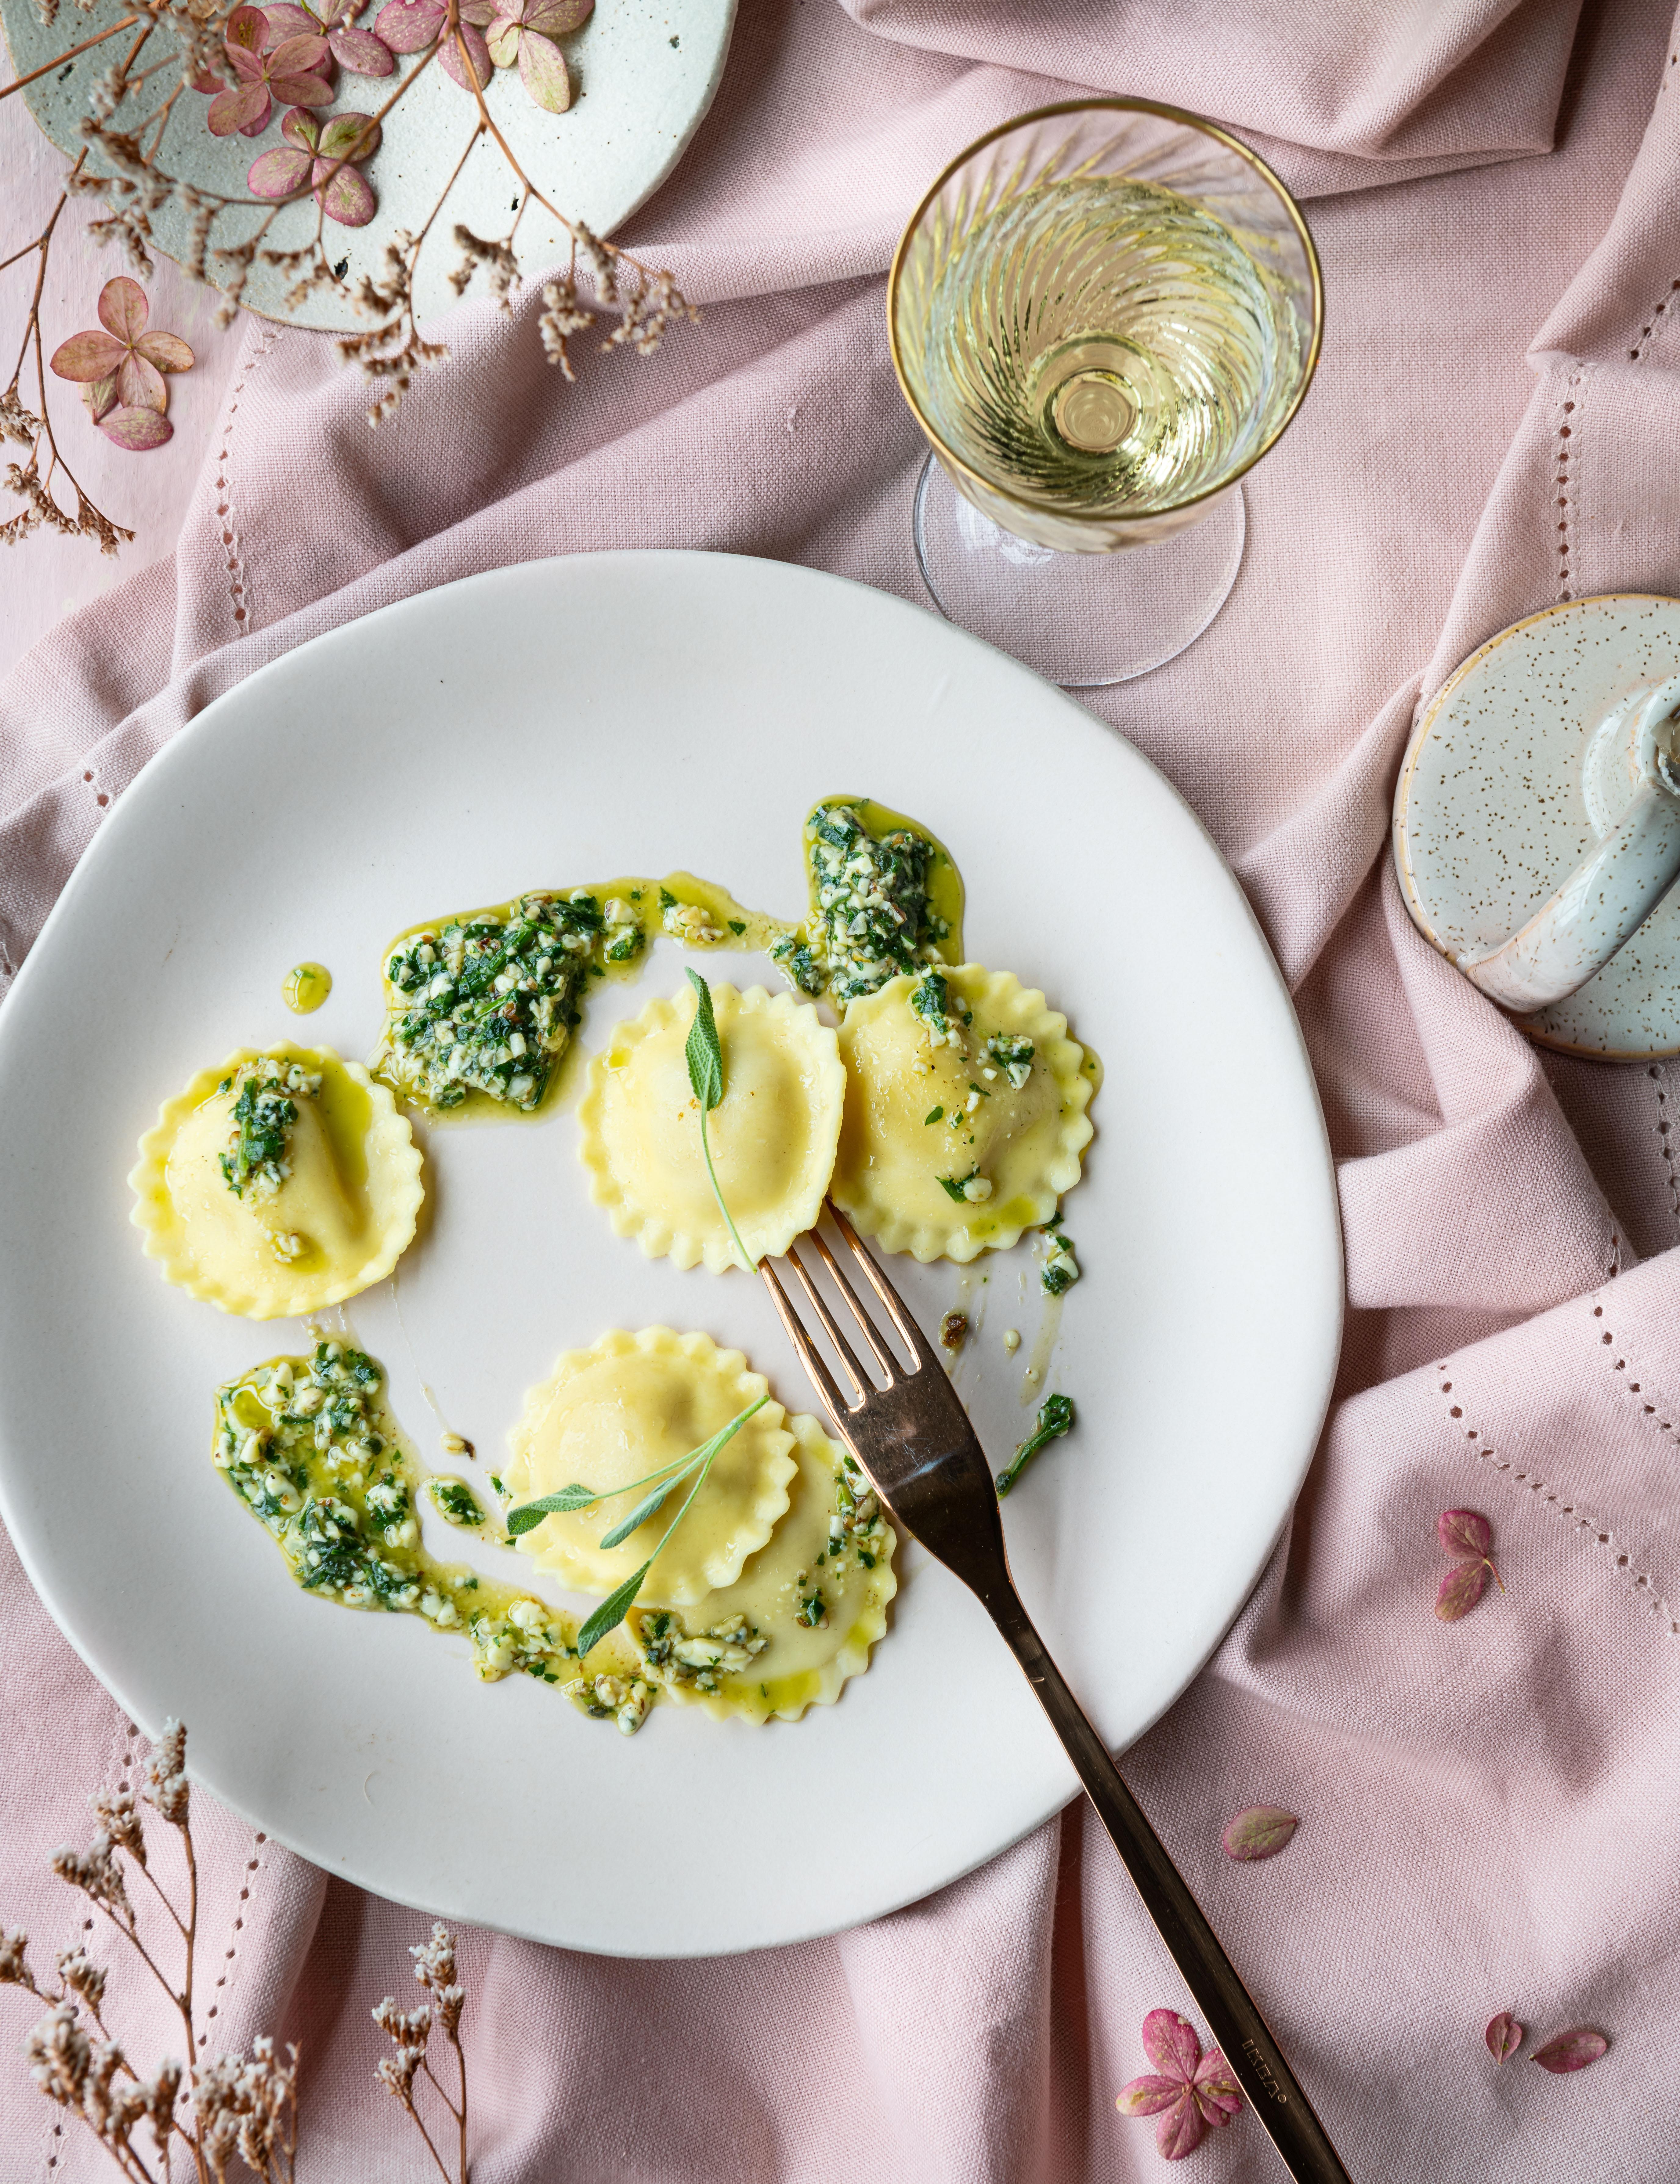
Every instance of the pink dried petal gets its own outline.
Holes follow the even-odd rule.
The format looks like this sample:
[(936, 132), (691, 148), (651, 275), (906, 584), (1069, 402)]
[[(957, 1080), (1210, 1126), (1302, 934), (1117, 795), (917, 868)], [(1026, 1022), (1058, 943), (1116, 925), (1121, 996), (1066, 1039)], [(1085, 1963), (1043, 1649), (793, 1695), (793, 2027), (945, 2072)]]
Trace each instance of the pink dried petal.
[(440, 51), (439, 64), (448, 75), (465, 91), (470, 92), (474, 86), (462, 62), (456, 36), (465, 46), (480, 90), (489, 85), (494, 70), (482, 31), (464, 22), (448, 39)]
[(331, 103), (334, 95), (332, 89), (318, 75), (312, 74), (276, 75), (271, 79), (270, 88), (274, 96), (296, 107), (320, 107)]
[[(318, 186), (325, 182), (325, 189), (318, 187), (317, 197), (327, 217), (342, 225), (353, 227), (365, 226), (373, 219), (378, 204), (370, 186), (353, 165), (341, 165), (334, 174), (331, 162), (317, 160), (313, 177)], [(325, 181), (329, 173), (333, 176), (331, 181)]]
[(206, 117), (207, 128), (213, 136), (225, 136), (238, 132), (251, 135), (260, 134), (268, 123), (272, 109), (272, 97), (267, 86), (260, 82), (248, 82), (219, 94), (212, 102)]
[(1162, 2158), (1170, 2161), (1182, 2159), (1194, 2151), (1206, 2134), (1207, 2125), (1200, 2109), (1187, 2086), (1178, 2103), (1159, 2116), (1156, 2126), (1156, 2143)]
[(1116, 2106), (1121, 2114), (1132, 2117), (1154, 2115), (1182, 2098), (1185, 2092), (1184, 2081), (1177, 2078), (1146, 2074), (1129, 2082), (1116, 2098)]
[(144, 290), (131, 277), (120, 275), (105, 282), (97, 304), (98, 318), (109, 332), (126, 346), (136, 341), (145, 329), (150, 310)]
[(1531, 2060), (1553, 2074), (1564, 2074), (1583, 2069), (1599, 2059), (1607, 2051), (1610, 2043), (1606, 2036), (1594, 2029), (1581, 2027), (1562, 2033), (1536, 2051)]
[(402, 54), (420, 51), (432, 43), (446, 20), (446, 9), (435, 0), (387, 0), (375, 20), (374, 31), (394, 53)]
[(321, 24), (311, 12), (291, 0), (271, 0), (264, 10), (268, 21), (270, 46), (275, 46), (289, 37), (320, 36)]
[(265, 80), (264, 63), (260, 54), (253, 54), (242, 47), (230, 47), (228, 53), (234, 87), (241, 84), (262, 84)]
[(312, 173), (312, 159), (309, 152), (285, 146), (275, 148), (259, 156), (249, 170), (247, 184), (253, 194), (264, 199), (283, 198), (301, 188)]
[(1298, 1818), (1282, 1808), (1258, 1804), (1237, 1814), (1227, 1825), (1221, 1838), (1223, 1848), (1230, 1858), (1239, 1862), (1253, 1862), (1272, 1857), (1288, 1845), (1299, 1823)]
[(146, 407), (116, 407), (98, 421), (98, 428), (115, 444), (129, 451), (143, 452), (159, 447), (172, 438), (173, 427), (159, 410)]
[(262, 51), (269, 38), (268, 20), (263, 10), (253, 6), (240, 6), (230, 17), (224, 33), (225, 45), (231, 58), (241, 51), (253, 56)]
[(531, 32), (528, 27), (520, 34), (518, 61), (521, 81), (532, 103), (544, 111), (558, 114), (566, 111), (571, 102), (571, 86), (566, 62), (559, 47), (548, 38)]
[(323, 125), (316, 116), (304, 108), (292, 108), (282, 119), (281, 133), (287, 142), (313, 155), (320, 148)]
[(54, 352), (50, 360), (50, 369), (59, 377), (75, 382), (94, 382), (115, 375), (126, 353), (125, 346), (110, 334), (98, 330), (91, 330), (74, 335)]
[(500, 15), (508, 12), (497, 0), (462, 0), (458, 12), (463, 22), (485, 29)]
[(116, 380), (113, 376), (81, 385), (81, 398), (87, 408), (92, 421), (97, 424), (116, 405)]
[(1438, 1534), (1442, 1547), (1450, 1556), (1460, 1558), (1488, 1557), (1491, 1550), (1491, 1528), (1488, 1519), (1481, 1514), (1466, 1510), (1448, 1510), (1438, 1517)]
[(1152, 2010), (1143, 2022), (1142, 2038), (1146, 2054), (1159, 2071), (1188, 2082), (1193, 2076), (1202, 2053), (1199, 2038), (1193, 2026), (1177, 2013), (1164, 2008)]
[(193, 91), (206, 95), (213, 95), (225, 87), (224, 78), (207, 68), (192, 80), (191, 87)]
[(334, 161), (348, 157), (359, 163), (371, 158), (379, 148), (382, 134), (379, 123), (368, 115), (353, 113), (341, 113), (330, 117), (320, 134), (318, 147), (319, 157)]
[(552, 38), (573, 32), (588, 20), (593, 9), (593, 0), (523, 0), (524, 10), (523, 19), (526, 27)]
[(162, 412), (167, 406), (168, 395), (163, 376), (154, 366), (136, 351), (126, 352), (117, 374), (118, 404), (122, 407), (148, 408)]
[(1199, 2064), (1192, 2086), (1206, 2120), (1215, 2127), (1222, 2127), (1243, 2109), (1243, 2099), (1232, 2074), (1219, 2048), (1210, 2050)]
[(486, 44), (492, 63), (498, 68), (507, 69), (513, 66), (518, 56), (521, 36), (521, 27), (516, 18), (501, 13), (493, 20), (486, 34)]
[(1443, 1622), (1452, 1623), (1462, 1618), (1479, 1601), (1484, 1591), (1489, 1565), (1483, 1561), (1459, 1563), (1442, 1579), (1435, 1604), (1435, 1613)]
[(1525, 2028), (1507, 2011), (1501, 2011), (1488, 2022), (1484, 2036), (1485, 2042), (1496, 2064), (1500, 2064), (1520, 2048), (1525, 2035)]
[(287, 37), (277, 43), (267, 56), (266, 64), (270, 82), (281, 77), (312, 74), (320, 70), (329, 58), (329, 47), (326, 39), (313, 32), (305, 36)]
[(183, 372), (193, 368), (196, 359), (191, 348), (180, 337), (167, 332), (158, 332), (144, 334), (135, 345), (139, 354), (163, 372)]
[(352, 27), (338, 26), (329, 34), (329, 45), (334, 58), (348, 70), (377, 79), (392, 74), (396, 63), (391, 48), (375, 34)]

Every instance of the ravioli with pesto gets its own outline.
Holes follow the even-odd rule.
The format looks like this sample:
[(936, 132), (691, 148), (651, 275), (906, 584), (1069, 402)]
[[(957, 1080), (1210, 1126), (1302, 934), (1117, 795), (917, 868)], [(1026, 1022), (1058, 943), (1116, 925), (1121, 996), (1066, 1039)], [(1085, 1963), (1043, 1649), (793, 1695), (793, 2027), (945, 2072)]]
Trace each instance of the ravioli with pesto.
[(845, 1112), (830, 1195), (862, 1230), (888, 1251), (967, 1262), (985, 1249), (1004, 1249), (1054, 1216), (1059, 1197), (1080, 1180), (1080, 1155), (1093, 1133), (1086, 1112), (1093, 1089), (1096, 1060), (1067, 1036), (1066, 1019), (1012, 975), (969, 964), (895, 978), (850, 1004), (837, 1036), (848, 1078)]
[[(717, 1183), (751, 1258), (780, 1255), (818, 1220), (838, 1142), (846, 1082), (834, 1031), (793, 995), (719, 984), (711, 992), (723, 1059), (723, 1097), (706, 1119)], [(590, 1172), (592, 1197), (608, 1210), (615, 1233), (635, 1238), (648, 1257), (670, 1256), (677, 1266), (720, 1272), (739, 1262), (708, 1174), (685, 1050), (697, 1000), (688, 993), (650, 1002), (639, 1017), (615, 1028), (604, 1049), (592, 1060), (579, 1112), (581, 1156)]]
[(604, 1596), (620, 1586), (653, 1556), (642, 1599), (664, 1606), (687, 1606), (737, 1580), (747, 1558), (764, 1545), (788, 1507), (788, 1485), (797, 1468), (782, 1407), (768, 1399), (719, 1450), (684, 1517), (661, 1550), (659, 1544), (687, 1491), (686, 1485), (616, 1547), (600, 1544), (626, 1512), (618, 1491), (681, 1463), (748, 1407), (769, 1396), (767, 1380), (748, 1369), (742, 1352), (720, 1350), (707, 1335), (652, 1326), (636, 1334), (611, 1330), (587, 1350), (565, 1353), (548, 1379), (531, 1391), (512, 1435), (504, 1482), (516, 1503), (543, 1498), (577, 1483), (598, 1490), (603, 1498), (580, 1509), (548, 1514), (515, 1545), (569, 1589)]
[(203, 1071), (161, 1109), (158, 1125), (140, 1140), (141, 1159), (129, 1178), (137, 1198), (131, 1216), (167, 1280), (226, 1312), (258, 1319), (306, 1313), (346, 1300), (387, 1276), (414, 1235), (423, 1195), (420, 1156), (388, 1090), (331, 1050), (286, 1045), (237, 1051), (219, 1068)]

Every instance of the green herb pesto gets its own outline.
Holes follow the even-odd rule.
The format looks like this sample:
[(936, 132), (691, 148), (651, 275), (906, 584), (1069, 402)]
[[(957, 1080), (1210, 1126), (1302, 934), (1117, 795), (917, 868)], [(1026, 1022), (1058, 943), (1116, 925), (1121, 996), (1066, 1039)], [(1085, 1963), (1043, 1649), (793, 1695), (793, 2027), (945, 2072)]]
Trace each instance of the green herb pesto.
[(298, 1100), (314, 1098), (321, 1089), (321, 1076), (278, 1057), (266, 1056), (243, 1065), (218, 1088), (222, 1093), (236, 1090), (232, 1114), (235, 1127), (226, 1151), (218, 1157), (225, 1187), (242, 1200), (248, 1190), (254, 1200), (273, 1195), (290, 1174), (289, 1134), (298, 1118)]
[(433, 1476), (426, 1481), (426, 1490), (436, 1510), (448, 1522), (461, 1528), (476, 1528), (484, 1524), (485, 1513), (465, 1480), (446, 1476)]
[(383, 1373), (375, 1360), (337, 1341), (320, 1341), (309, 1357), (281, 1357), (218, 1390), (213, 1459), (240, 1500), (275, 1539), (296, 1581), (306, 1591), (352, 1608), (414, 1613), (439, 1630), (460, 1631), (470, 1641), (476, 1672), (487, 1681), (516, 1671), (569, 1687), (581, 1685), (572, 1621), (529, 1594), (435, 1559), (421, 1541), (417, 1503), (425, 1480), (382, 1401)]
[(1023, 1037), (1001, 1033), (991, 1035), (985, 1043), (984, 1052), (988, 1062), (1002, 1073), (1011, 1089), (1021, 1090), (1028, 1081), (1036, 1050), (1033, 1042)]
[(949, 853), (924, 827), (868, 799), (845, 795), (825, 800), (814, 807), (804, 825), (811, 911), (806, 928), (773, 946), (770, 953), (800, 990), (815, 996), (826, 992), (842, 1009), (851, 999), (876, 991), (892, 978), (934, 961), (961, 961), (962, 882)]
[(1044, 1232), (1049, 1251), (1041, 1268), (1041, 1279), (1043, 1290), (1051, 1296), (1061, 1296), (1082, 1277), (1071, 1241), (1052, 1228), (1047, 1227)]
[(390, 945), (383, 965), (387, 1014), (384, 1035), (370, 1066), (398, 1095), (434, 1115), (530, 1115), (542, 1106), (578, 1024), (589, 981), (628, 972), (642, 960), (651, 939), (663, 934), (695, 950), (730, 944), (732, 936), (750, 949), (769, 950), (793, 928), (741, 906), (720, 887), (679, 872), (664, 882), (625, 878), (589, 887), (531, 892), (503, 904), (411, 928)]

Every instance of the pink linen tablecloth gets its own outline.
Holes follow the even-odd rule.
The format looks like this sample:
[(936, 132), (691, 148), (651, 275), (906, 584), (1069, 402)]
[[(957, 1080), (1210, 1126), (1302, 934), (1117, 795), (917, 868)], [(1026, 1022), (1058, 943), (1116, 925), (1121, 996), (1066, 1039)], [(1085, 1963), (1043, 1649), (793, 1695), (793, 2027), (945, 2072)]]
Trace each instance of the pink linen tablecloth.
[[(1129, 1776), (1275, 2025), (1357, 2179), (1419, 2184), (1670, 2178), (1680, 1665), (1678, 1072), (1542, 1058), (1417, 938), (1400, 908), (1385, 850), (1390, 792), (1416, 700), (1486, 635), (1559, 598), (1624, 587), (1680, 593), (1680, 60), (1664, 0), (1361, 0), (1355, 5), (851, 0), (748, 0), (720, 98), (685, 164), (627, 237), (709, 307), (657, 359), (594, 359), (567, 389), (542, 364), (529, 298), (509, 324), (476, 307), (449, 322), (453, 358), (379, 435), (324, 339), (253, 326), (175, 557), (72, 620), (0, 688), (0, 976), (8, 976), (109, 803), (180, 723), (266, 659), (383, 603), (487, 566), (599, 545), (689, 545), (789, 557), (921, 598), (907, 521), (919, 448), (884, 355), (881, 276), (899, 223), (937, 165), (982, 127), (1073, 85), (1141, 91), (1206, 109), (1263, 142), (1310, 204), (1331, 304), (1323, 365), (1299, 421), (1249, 481), (1250, 545), (1231, 603), (1190, 653), (1094, 707), (1179, 783), (1239, 870), (1298, 997), (1339, 1162), (1352, 1309), (1337, 1405), (1288, 1540), (1215, 1660), (1126, 1762)], [(1071, 2184), (1154, 2175), (1152, 2132), (1115, 2114), (1147, 2009), (1188, 1999), (1098, 1830), (1079, 1808), (928, 1903), (828, 1942), (713, 1964), (627, 1964), (465, 1936), (479, 2182)], [(417, 2179), (422, 2159), (369, 2076), (383, 2041), (367, 2017), (426, 1922), (326, 1879), (203, 1801), (213, 2053), (272, 2025), (305, 2039), (308, 2176)], [(79, 1907), (42, 1863), (142, 1741), (70, 1653), (0, 1549), (0, 1919), (68, 1945)], [(97, 2176), (103, 2157), (58, 2130), (0, 2025), (0, 2179)], [(1489, 1515), (1507, 1591), (1452, 1629), (1435, 1619), (1436, 1513), (1458, 1504)], [(1505, 2008), (1541, 2035), (1585, 2022), (1610, 2036), (1609, 2055), (1578, 2077), (1489, 2062), (1482, 2028)], [(1283, 1857), (1237, 1867), (1218, 1847), (1229, 1814), (1262, 1799), (1303, 1816)], [(1280, 2174), (1252, 2117), (1192, 2157), (1210, 2181)], [(1235, 1054), (1228, 1137), (1210, 1153), (1240, 1190), (1247, 1141)]]

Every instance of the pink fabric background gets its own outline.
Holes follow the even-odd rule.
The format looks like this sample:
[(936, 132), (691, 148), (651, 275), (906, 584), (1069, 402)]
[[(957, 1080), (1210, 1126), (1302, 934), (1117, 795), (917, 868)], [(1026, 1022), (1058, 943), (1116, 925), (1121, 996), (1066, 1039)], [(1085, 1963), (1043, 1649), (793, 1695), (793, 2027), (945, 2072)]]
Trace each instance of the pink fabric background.
[[(1206, 109), (1260, 140), (1310, 203), (1330, 296), (1325, 360), (1301, 418), (1249, 482), (1250, 544), (1230, 604), (1196, 648), (1094, 707), (1182, 788), (1239, 870), (1298, 995), (1340, 1167), (1352, 1307), (1338, 1406), (1286, 1544), (1215, 1661), (1127, 1761), (1128, 1775), (1262, 2002), (1357, 2178), (1425, 2183), (1671, 2177), (1680, 1555), (1673, 1518), (1680, 1413), (1680, 1183), (1672, 1145), (1680, 1072), (1544, 1060), (1420, 941), (1400, 909), (1385, 851), (1390, 792), (1417, 696), (1505, 621), (1567, 595), (1622, 587), (1680, 593), (1680, 92), (1665, 0), (1365, 0), (1335, 9), (1292, 0), (1061, 0), (1039, 7), (910, 0), (746, 0), (724, 89), (690, 156), (629, 237), (709, 308), (657, 360), (592, 359), (568, 390), (541, 363), (530, 303), (510, 326), (476, 306), (449, 322), (455, 359), (377, 436), (325, 340), (253, 326), (176, 557), (64, 626), (0, 690), (0, 976), (14, 966), (109, 802), (176, 726), (267, 658), (387, 601), (493, 565), (601, 545), (690, 545), (797, 559), (920, 598), (908, 527), (918, 447), (885, 359), (881, 278), (900, 222), (940, 162), (985, 125), (1075, 84), (1142, 91)], [(1098, 1830), (1078, 1808), (927, 1903), (825, 1943), (708, 1964), (622, 1964), (467, 1936), (479, 2184), (724, 2179), (750, 2184), (1032, 2184), (1155, 2175), (1152, 2133), (1113, 2111), (1149, 2008), (1188, 1999)], [(325, 1878), (202, 1802), (215, 2049), (276, 2024), (307, 2040), (308, 2176), (401, 2180), (423, 2174), (394, 2106), (366, 2089), (381, 2041), (367, 2018), (426, 1922)], [(51, 1626), (3, 1551), (0, 1917), (64, 1945), (78, 1905), (42, 1864), (136, 1739)], [(52, 2119), (0, 2023), (0, 2174), (22, 2181), (105, 2173)], [(1508, 1591), (1451, 1630), (1434, 1619), (1435, 1513), (1458, 1503), (1491, 1517)], [(1572, 2080), (1487, 2059), (1481, 2028), (1502, 2007), (1543, 2035), (1594, 2022), (1614, 2041), (1605, 2061)], [(1304, 1816), (1282, 1858), (1239, 1869), (1217, 1847), (1225, 1817), (1260, 1798)], [(1279, 2174), (1252, 2117), (1193, 2157), (1210, 2181)], [(1254, 1157), (1232, 1097), (1232, 1187)]]

